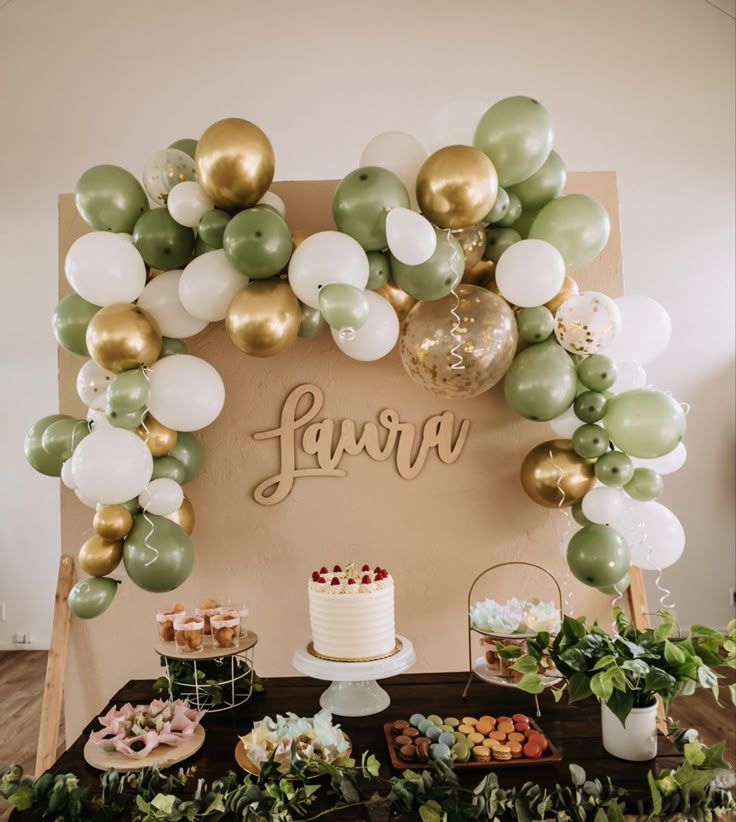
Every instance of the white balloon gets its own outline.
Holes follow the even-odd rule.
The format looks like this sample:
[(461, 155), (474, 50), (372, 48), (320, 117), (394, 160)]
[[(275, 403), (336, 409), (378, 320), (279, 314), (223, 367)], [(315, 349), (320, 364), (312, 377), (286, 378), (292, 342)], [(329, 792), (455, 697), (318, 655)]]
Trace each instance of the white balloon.
[(141, 438), (130, 431), (113, 427), (96, 429), (78, 445), (72, 457), (72, 469), (77, 486), (77, 493), (85, 499), (107, 504), (119, 504), (137, 496), (150, 481), (153, 469), (153, 460), (150, 451)]
[(664, 352), (668, 345), (672, 331), (671, 318), (663, 306), (655, 300), (647, 296), (639, 295), (622, 296), (616, 300), (622, 319), (621, 331), (610, 345), (606, 353), (618, 360), (631, 361), (645, 365), (653, 361)]
[(75, 241), (70, 248), (65, 259), (65, 275), (72, 288), (85, 300), (99, 306), (104, 306), (115, 303), (134, 302), (138, 297), (146, 284), (146, 270), (144, 261), (134, 245), (122, 236), (110, 232), (101, 231), (87, 233)]
[(148, 196), (159, 205), (165, 206), (167, 202), (167, 197), (176, 185), (183, 181), (192, 181), (196, 179), (194, 160), (186, 153), (178, 149), (166, 148), (158, 151), (150, 156), (144, 167), (142, 175), (142, 182)]
[(89, 359), (80, 369), (77, 376), (76, 384), (77, 392), (82, 402), (90, 409), (103, 412), (107, 404), (107, 387), (115, 374), (103, 368), (94, 361)]
[(236, 270), (227, 260), (224, 250), (219, 249), (208, 252), (197, 257), (186, 266), (179, 281), (179, 298), (185, 310), (194, 317), (211, 322), (219, 321), (224, 319), (229, 305), (234, 295), (249, 282), (249, 278)]
[(90, 425), (90, 431), (98, 430), (101, 428), (110, 428), (114, 427), (107, 418), (105, 412), (101, 410), (89, 409), (87, 413), (87, 420)]
[(464, 145), (472, 145), (476, 128), (481, 118), (490, 106), (489, 102), (474, 98), (463, 98), (451, 102), (445, 105), (436, 112), (431, 119), (429, 129), (428, 144), (432, 152), (444, 146), (459, 144)]
[(549, 424), (555, 434), (560, 437), (570, 439), (579, 426), (584, 424), (576, 415), (572, 406), (568, 410), (558, 417), (549, 421)]
[(631, 457), (631, 461), (635, 467), (648, 468), (662, 475), (672, 474), (682, 468), (687, 459), (687, 451), (684, 443), (680, 442), (672, 451), (667, 454), (657, 458), (647, 459)]
[(386, 218), (386, 233), (389, 250), (400, 262), (409, 265), (418, 265), (430, 259), (436, 249), (437, 241), (437, 234), (433, 226), (424, 216), (406, 208), (397, 207), (390, 210)]
[(413, 209), (417, 207), (415, 188), (418, 171), (428, 156), (428, 152), (425, 146), (413, 136), (404, 132), (396, 131), (388, 131), (377, 135), (367, 144), (361, 156), (359, 166), (376, 166), (390, 170), (398, 176), (409, 192)]
[(553, 246), (545, 241), (536, 239), (526, 239), (515, 243), (506, 250), (499, 260), (496, 267), (496, 283), (501, 295), (514, 305), (525, 307), (539, 306), (551, 299), (558, 293), (563, 284), (565, 276), (565, 263), (559, 251)]
[(629, 547), (632, 564), (644, 570), (659, 570), (669, 567), (677, 561), (683, 553), (685, 545), (685, 533), (682, 525), (674, 513), (656, 501), (644, 502), (629, 500), (624, 514), (614, 527), (622, 534)]
[[(616, 302), (602, 292), (586, 291), (568, 298), (559, 308), (555, 316), (554, 333), (560, 345), (568, 351), (577, 354), (597, 354), (607, 349), (621, 327), (621, 316)], [(500, 265), (504, 258), (519, 242), (506, 251), (498, 264)]]
[(399, 331), (399, 321), (396, 312), (388, 301), (373, 291), (366, 291), (365, 294), (369, 308), (368, 317), (364, 325), (356, 331), (353, 340), (341, 340), (339, 331), (332, 328), (332, 335), (338, 347), (344, 353), (354, 359), (361, 361), (371, 361), (376, 360), (388, 354), (394, 347), (398, 339)]
[(366, 253), (356, 240), (346, 234), (335, 231), (323, 231), (309, 236), (295, 249), (289, 263), (288, 278), (292, 289), (299, 300), (313, 308), (319, 308), (319, 289), (325, 285), (333, 283), (343, 283), (352, 285), (362, 290), (366, 288), (369, 272), (369, 263)]
[(190, 355), (172, 355), (156, 362), (150, 369), (150, 386), (149, 409), (154, 418), (164, 425), (179, 431), (193, 431), (206, 427), (215, 420), (223, 408), (225, 397), (225, 388), (221, 377), (215, 368), (203, 359)]
[(592, 522), (616, 527), (615, 523), (619, 522), (626, 509), (628, 498), (621, 489), (603, 486), (593, 488), (582, 498), (582, 506), (583, 514)]
[(611, 393), (616, 394), (631, 390), (645, 387), (647, 378), (646, 372), (641, 365), (635, 362), (623, 361), (616, 360), (616, 365), (617, 375), (615, 381), (609, 390)]
[(281, 197), (271, 191), (267, 191), (258, 202), (257, 205), (267, 205), (275, 209), (280, 216), (285, 220), (286, 218), (286, 208), (284, 202)]
[(136, 304), (154, 317), (164, 337), (183, 338), (195, 335), (204, 329), (208, 324), (208, 320), (193, 316), (188, 312), (181, 302), (179, 294), (179, 287), (183, 272), (179, 270), (172, 270), (163, 272), (150, 281), (145, 287)]
[(174, 512), (182, 505), (184, 495), (180, 484), (170, 478), (159, 478), (152, 481), (143, 489), (138, 498), (138, 502), (144, 510), (156, 515), (165, 516)]
[(72, 459), (68, 458), (62, 465), (61, 474), (61, 479), (65, 486), (73, 490), (76, 489), (76, 482), (74, 478), (73, 471)]
[(80, 492), (80, 489), (74, 489), (75, 496), (86, 506), (96, 511), (98, 503), (97, 500)]
[(200, 184), (194, 181), (185, 181), (179, 183), (172, 188), (167, 198), (167, 207), (172, 218), (181, 225), (192, 228), (197, 228), (203, 215), (214, 208), (214, 203), (206, 194)]

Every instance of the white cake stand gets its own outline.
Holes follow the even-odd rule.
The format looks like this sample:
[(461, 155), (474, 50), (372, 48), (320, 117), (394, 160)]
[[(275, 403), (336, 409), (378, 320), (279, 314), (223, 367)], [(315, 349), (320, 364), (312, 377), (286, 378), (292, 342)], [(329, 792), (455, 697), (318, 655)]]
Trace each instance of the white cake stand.
[(301, 673), (310, 677), (332, 682), (320, 697), (320, 706), (336, 715), (350, 717), (376, 714), (386, 709), (391, 702), (387, 692), (378, 684), (377, 680), (392, 677), (410, 669), (417, 660), (411, 641), (401, 635), (397, 635), (402, 647), (399, 651), (387, 658), (365, 662), (337, 662), (317, 658), (307, 650), (307, 642), (294, 651), (292, 666)]

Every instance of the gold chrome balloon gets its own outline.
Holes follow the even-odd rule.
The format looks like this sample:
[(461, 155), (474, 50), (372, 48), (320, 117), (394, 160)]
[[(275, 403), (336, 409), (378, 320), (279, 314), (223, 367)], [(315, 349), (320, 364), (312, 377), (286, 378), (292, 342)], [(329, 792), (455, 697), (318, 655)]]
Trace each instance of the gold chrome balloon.
[(550, 508), (567, 507), (582, 499), (586, 493), (592, 489), (596, 481), (594, 470), (594, 461), (584, 459), (576, 454), (572, 447), (571, 441), (566, 439), (556, 439), (540, 443), (528, 453), (521, 465), (521, 482), (526, 493), (537, 504)]
[(418, 301), (400, 288), (391, 277), (386, 284), (375, 290), (375, 292), (385, 298), (392, 306), (396, 312), (400, 323), (402, 323), (411, 309)]
[(456, 229), (451, 232), (462, 248), (465, 260), (465, 275), (482, 260), (486, 245), (486, 234), (485, 227), (482, 223), (478, 223), (461, 229)]
[(184, 495), (182, 505), (175, 511), (165, 517), (177, 524), (189, 535), (193, 533), (195, 522), (195, 512), (192, 503), (188, 497)]
[(113, 542), (123, 539), (131, 529), (133, 524), (133, 518), (130, 512), (123, 506), (114, 504), (108, 504), (100, 507), (95, 513), (93, 520), (93, 526), (96, 534), (104, 540)]
[(420, 169), (417, 177), (416, 190), (417, 201), (422, 212), (431, 222), (440, 227), (454, 229), (467, 227), (479, 222), (488, 214), (495, 202), (498, 189), (498, 179), (494, 166), (485, 154), (471, 146), (453, 145), (438, 150), (428, 157)]
[(230, 211), (237, 211), (253, 206), (267, 191), (273, 179), (275, 166), (273, 147), (264, 132), (254, 124), (246, 120), (237, 118), (227, 118), (214, 123), (204, 132), (197, 145), (195, 156), (198, 182), (217, 207)]
[(78, 562), (80, 569), (90, 576), (97, 577), (102, 577), (111, 573), (119, 564), (123, 554), (123, 540), (109, 541), (104, 539), (97, 534), (87, 540), (82, 546), (78, 555)]
[(544, 305), (554, 316), (559, 308), (568, 298), (578, 294), (580, 290), (577, 283), (570, 275), (566, 275), (562, 286), (554, 297)]
[(294, 343), (297, 338), (301, 322), (301, 313), (299, 302), (286, 281), (272, 279), (251, 282), (235, 294), (228, 308), (225, 319), (226, 329), (231, 340), (241, 351), (252, 356), (267, 357), (281, 353)]
[(177, 431), (167, 427), (154, 418), (152, 415), (148, 414), (141, 425), (137, 427), (134, 431), (147, 445), (153, 457), (158, 457), (166, 455), (173, 449), (176, 444), (178, 435)]
[(462, 279), (462, 283), (482, 287), (489, 287), (490, 282), (495, 282), (495, 268), (496, 264), (492, 261), (482, 260), (464, 272)]
[(115, 303), (102, 308), (93, 316), (88, 325), (86, 333), (86, 344), (92, 359), (105, 369), (117, 373), (142, 366), (151, 366), (157, 360), (162, 344), (162, 335), (154, 318), (142, 309), (131, 303)]

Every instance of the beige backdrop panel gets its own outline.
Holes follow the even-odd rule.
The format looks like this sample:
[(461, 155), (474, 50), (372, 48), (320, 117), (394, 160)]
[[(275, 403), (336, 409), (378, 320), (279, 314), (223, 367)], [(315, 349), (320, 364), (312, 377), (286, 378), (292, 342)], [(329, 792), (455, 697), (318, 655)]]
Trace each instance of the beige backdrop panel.
[[(388, 567), (397, 580), (396, 627), (415, 642), (418, 671), (460, 670), (467, 664), (466, 599), (469, 583), (482, 568), (505, 560), (522, 559), (542, 564), (563, 580), (559, 543), (567, 522), (558, 512), (538, 507), (526, 497), (517, 478), (521, 459), (532, 446), (553, 436), (547, 424), (522, 421), (507, 408), (500, 387), (470, 401), (443, 401), (413, 384), (403, 370), (397, 351), (376, 363), (358, 363), (339, 353), (328, 332), (316, 340), (301, 340), (283, 356), (264, 360), (244, 356), (228, 341), (220, 323), (187, 342), (191, 352), (213, 363), (225, 381), (227, 396), (224, 412), (201, 436), (206, 456), (203, 473), (185, 489), (196, 509), (196, 564), (188, 582), (169, 595), (149, 595), (124, 579), (112, 607), (96, 621), (72, 620), (65, 703), (67, 738), (73, 741), (87, 722), (129, 678), (158, 676), (158, 659), (153, 650), (155, 609), (180, 600), (192, 606), (208, 596), (246, 598), (251, 604), (251, 626), (260, 636), (255, 665), (262, 676), (294, 675), (290, 662), (293, 646), (308, 636), (306, 580), (313, 568), (354, 560)], [(276, 441), (255, 442), (252, 433), (277, 427), (283, 401), (295, 386), (308, 382), (317, 384), (326, 396), (320, 417), (374, 422), (382, 408), (396, 408), (402, 420), (420, 425), (431, 415), (449, 410), (472, 424), (462, 457), (453, 465), (442, 464), (433, 452), (416, 480), (402, 480), (392, 461), (377, 463), (364, 455), (343, 458), (346, 478), (298, 478), (290, 495), (278, 505), (263, 507), (251, 498), (255, 485), (278, 470)], [(613, 223), (608, 248), (590, 265), (572, 272), (582, 287), (617, 295), (623, 290), (615, 173), (609, 172), (571, 173), (567, 190), (590, 193), (606, 204)], [(290, 182), (273, 185), (286, 202), (290, 227), (314, 231), (332, 227), (330, 204), (336, 182)], [(72, 554), (91, 533), (91, 513), (62, 485), (62, 546)], [(553, 596), (548, 584), (517, 570), (491, 580), (484, 592), (504, 597), (519, 594)], [(61, 412), (84, 415), (74, 385), (81, 358), (59, 351), (59, 394)], [(88, 229), (75, 210), (71, 194), (60, 197), (60, 269), (69, 245)], [(609, 599), (572, 581), (569, 588), (575, 612), (606, 618)], [(70, 290), (60, 271), (60, 294)]]

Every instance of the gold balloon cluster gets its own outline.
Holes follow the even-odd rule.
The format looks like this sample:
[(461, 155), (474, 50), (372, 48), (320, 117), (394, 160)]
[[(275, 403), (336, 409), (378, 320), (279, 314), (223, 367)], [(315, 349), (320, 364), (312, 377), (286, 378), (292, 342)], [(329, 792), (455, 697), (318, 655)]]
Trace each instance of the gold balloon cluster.
[(148, 447), (153, 457), (158, 457), (166, 455), (175, 447), (178, 435), (177, 431), (164, 425), (154, 418), (152, 415), (148, 414), (142, 423), (133, 432), (144, 441)]
[(386, 284), (376, 289), (376, 293), (382, 296), (389, 302), (396, 312), (400, 323), (404, 321), (413, 307), (419, 300), (409, 295), (398, 286), (391, 277)]
[(180, 507), (173, 513), (166, 515), (166, 518), (180, 526), (190, 536), (194, 530), (195, 520), (195, 512), (190, 499), (185, 494)]
[(567, 507), (582, 499), (593, 487), (596, 481), (594, 470), (594, 460), (587, 460), (579, 456), (573, 449), (571, 441), (566, 439), (556, 439), (539, 444), (528, 453), (521, 465), (521, 479), (522, 485), (528, 496), (537, 504), (550, 508)]
[(162, 335), (154, 318), (144, 310), (135, 305), (127, 303), (116, 303), (104, 307), (97, 311), (89, 322), (86, 333), (86, 344), (92, 359), (105, 369), (117, 373), (140, 367), (153, 365), (161, 351)]
[(269, 357), (280, 353), (289, 347), (297, 340), (302, 316), (299, 302), (287, 282), (280, 280), (262, 280), (250, 282), (235, 294), (228, 308), (225, 320), (226, 330), (232, 342), (244, 353), (259, 357)]
[(123, 541), (133, 526), (133, 518), (130, 512), (124, 507), (120, 505), (104, 505), (97, 510), (93, 519), (93, 527), (95, 531), (95, 535), (86, 540), (78, 553), (78, 564), (81, 570), (92, 577), (101, 577), (106, 576), (115, 570), (121, 561), (123, 553)]

